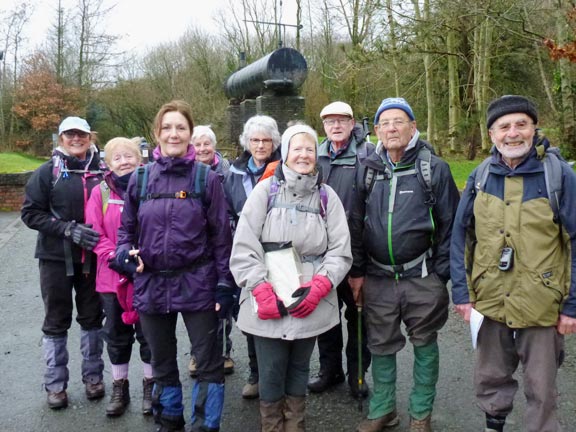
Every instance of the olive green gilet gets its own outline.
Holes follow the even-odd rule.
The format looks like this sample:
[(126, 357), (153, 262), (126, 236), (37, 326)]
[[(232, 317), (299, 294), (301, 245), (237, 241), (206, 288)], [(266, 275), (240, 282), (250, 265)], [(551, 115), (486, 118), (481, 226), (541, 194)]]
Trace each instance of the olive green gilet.
[[(473, 250), (473, 263), (468, 282), (471, 299), (478, 311), (489, 318), (503, 323), (512, 328), (524, 328), (534, 326), (555, 326), (561, 306), (569, 291), (570, 277), (570, 255), (569, 238), (561, 226), (553, 221), (554, 215), (547, 198), (538, 198), (522, 202), (523, 192), (523, 176), (505, 177), (504, 200), (479, 190), (474, 203), (475, 229), (474, 233), (477, 241)], [(514, 263), (512, 269), (505, 271), (499, 270), (498, 266), (502, 249), (507, 246), (514, 248)]]

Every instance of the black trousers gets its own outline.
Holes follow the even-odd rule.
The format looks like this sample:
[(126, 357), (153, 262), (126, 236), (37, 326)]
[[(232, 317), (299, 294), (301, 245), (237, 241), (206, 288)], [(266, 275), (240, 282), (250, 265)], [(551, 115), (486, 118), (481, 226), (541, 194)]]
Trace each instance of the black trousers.
[(123, 310), (119, 303), (115, 293), (99, 293), (106, 317), (102, 331), (102, 337), (107, 345), (107, 350), (111, 363), (116, 365), (130, 363), (132, 348), (136, 338), (138, 340), (140, 347), (139, 351), (141, 360), (145, 363), (150, 363), (151, 359), (151, 353), (147, 342), (143, 334), (140, 322), (138, 322), (134, 325), (128, 325), (123, 322), (121, 317)]
[[(176, 328), (178, 313), (174, 312), (166, 314), (149, 314), (140, 312), (139, 314), (144, 336), (148, 342), (152, 356), (151, 362), (155, 381), (162, 386), (180, 386), (180, 381), (177, 360), (177, 347)], [(217, 337), (218, 325), (218, 318), (215, 311), (185, 312), (181, 313), (189, 338), (189, 343), (193, 345), (197, 364), (198, 380), (214, 383), (224, 383), (224, 360), (222, 354), (222, 341)]]
[(71, 325), (74, 306), (74, 301), (77, 313), (76, 320), (83, 330), (101, 329), (104, 316), (100, 298), (95, 289), (95, 259), (93, 259), (90, 274), (82, 274), (82, 263), (74, 264), (74, 276), (66, 276), (66, 267), (65, 262), (39, 259), (39, 267), (41, 292), (44, 303), (45, 315), (42, 331), (48, 336), (65, 336)]
[[(347, 277), (338, 285), (337, 290), (339, 307), (340, 311), (345, 303), (346, 307), (345, 316), (347, 323), (348, 338), (346, 346), (347, 372), (353, 376), (357, 376), (358, 370), (358, 311), (354, 300), (352, 291), (348, 283)], [(320, 369), (330, 374), (338, 372), (342, 369), (342, 353), (343, 347), (342, 320), (340, 315), (340, 323), (326, 332), (318, 336), (318, 341)], [(366, 326), (364, 317), (362, 317), (362, 327), (361, 331), (362, 343), (362, 365), (364, 373), (368, 368), (371, 361), (371, 354), (367, 347)]]

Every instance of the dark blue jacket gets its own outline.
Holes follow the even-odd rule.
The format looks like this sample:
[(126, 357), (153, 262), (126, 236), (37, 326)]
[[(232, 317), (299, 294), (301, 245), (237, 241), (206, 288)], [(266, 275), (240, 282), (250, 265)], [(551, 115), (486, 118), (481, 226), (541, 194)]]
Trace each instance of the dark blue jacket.
[[(455, 184), (448, 164), (433, 154), (430, 162), (432, 191), (435, 202), (432, 206), (427, 202), (429, 198), (417, 173), (404, 176), (403, 172), (414, 168), (420, 148), (428, 144), (418, 138), (413, 148), (408, 149), (399, 163), (393, 166), (388, 162), (386, 152), (381, 145), (365, 161), (366, 166), (375, 170), (375, 176), (384, 177), (374, 182), (372, 190), (368, 195), (365, 183), (360, 184), (359, 201), (351, 217), (351, 233), (354, 262), (351, 272), (352, 276), (362, 276), (366, 274), (383, 275), (379, 267), (372, 263), (371, 258), (385, 265), (402, 265), (416, 259), (431, 248), (433, 256), (427, 260), (427, 268), (429, 273), (435, 272), (442, 280), (447, 281), (450, 276), (450, 237), (453, 220), (459, 200), (459, 193)], [(420, 266), (406, 271), (401, 277), (421, 277), (422, 271)], [(393, 187), (392, 176), (396, 177), (397, 185)]]

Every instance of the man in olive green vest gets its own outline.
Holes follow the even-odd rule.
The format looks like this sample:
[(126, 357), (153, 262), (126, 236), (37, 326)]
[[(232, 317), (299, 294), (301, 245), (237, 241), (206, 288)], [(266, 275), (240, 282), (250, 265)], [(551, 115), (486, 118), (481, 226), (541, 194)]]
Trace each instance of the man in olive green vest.
[[(451, 242), (451, 272), (453, 300), (456, 311), (467, 321), (478, 312), (484, 316), (478, 335), (474, 382), (478, 403), (486, 416), (486, 432), (503, 432), (507, 414), (511, 412), (518, 384), (513, 375), (520, 362), (523, 368), (524, 390), (527, 401), (522, 430), (526, 432), (556, 432), (561, 430), (557, 415), (556, 375), (563, 358), (563, 335), (576, 331), (576, 182), (576, 173), (549, 148), (551, 144), (537, 133), (538, 114), (535, 105), (525, 97), (510, 95), (495, 99), (487, 109), (487, 126), (494, 146), (490, 160), (473, 172), (462, 195), (454, 225)], [(556, 160), (556, 170), (550, 170), (551, 159)], [(557, 186), (553, 184), (554, 171), (557, 175)]]

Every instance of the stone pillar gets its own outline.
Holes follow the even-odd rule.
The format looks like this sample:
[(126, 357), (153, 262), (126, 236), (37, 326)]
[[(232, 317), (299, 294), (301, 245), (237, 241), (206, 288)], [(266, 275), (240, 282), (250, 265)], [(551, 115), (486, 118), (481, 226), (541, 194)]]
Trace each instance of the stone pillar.
[(226, 125), (226, 135), (227, 145), (232, 148), (234, 147), (239, 148), (239, 142), (238, 138), (242, 131), (243, 124), (242, 117), (242, 110), (240, 104), (230, 104), (226, 109), (226, 114), (227, 118)]
[(274, 95), (263, 95), (256, 98), (256, 110), (258, 114), (272, 116), (277, 122), (280, 133), (283, 133), (287, 127), (287, 123), (291, 121), (304, 120), (305, 97), (299, 96)]

